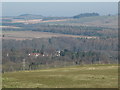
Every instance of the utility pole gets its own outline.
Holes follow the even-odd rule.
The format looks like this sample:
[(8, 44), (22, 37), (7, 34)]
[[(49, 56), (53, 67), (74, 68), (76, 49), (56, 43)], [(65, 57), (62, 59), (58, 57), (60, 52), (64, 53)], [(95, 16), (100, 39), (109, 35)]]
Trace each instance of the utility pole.
[(23, 70), (25, 70), (25, 59), (23, 59)]

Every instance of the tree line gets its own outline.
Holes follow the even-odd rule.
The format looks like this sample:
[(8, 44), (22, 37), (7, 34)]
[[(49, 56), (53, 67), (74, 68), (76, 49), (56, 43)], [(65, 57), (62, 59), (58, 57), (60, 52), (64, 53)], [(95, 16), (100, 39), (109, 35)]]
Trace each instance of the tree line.
[[(20, 41), (12, 40), (3, 40), (3, 51), (2, 49), (3, 57), (3, 71), (9, 71), (18, 70), (22, 70), (23, 66), (23, 59), (25, 59), (26, 65), (25, 69), (29, 70), (34, 69), (38, 69), (50, 67), (55, 67), (59, 66), (60, 67), (69, 65), (73, 65), (90, 64), (96, 64), (101, 63), (105, 64), (112, 63), (117, 63), (118, 58), (117, 57), (117, 53), (118, 49), (117, 46), (118, 44), (117, 39), (113, 38), (115, 39), (87, 39), (75, 38), (59, 37), (55, 37), (53, 38), (46, 38), (27, 40)], [(50, 54), (48, 55), (50, 56), (40, 56), (36, 57), (32, 56), (28, 56), (29, 53), (34, 52), (32, 51), (36, 49), (36, 50), (40, 50), (44, 53)], [(60, 56), (54, 56), (54, 52), (57, 50), (60, 50)]]

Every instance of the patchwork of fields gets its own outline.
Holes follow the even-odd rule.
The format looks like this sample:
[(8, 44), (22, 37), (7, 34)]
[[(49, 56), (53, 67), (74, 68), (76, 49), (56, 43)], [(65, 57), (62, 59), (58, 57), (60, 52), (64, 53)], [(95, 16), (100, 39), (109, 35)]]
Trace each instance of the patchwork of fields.
[[(118, 88), (118, 68), (117, 64), (113, 64), (118, 61), (117, 53), (118, 55), (118, 29), (117, 20), (118, 20), (117, 16), (96, 16), (94, 17), (86, 17), (75, 19), (76, 18), (56, 19), (45, 20), (39, 19), (24, 19), (26, 20), (18, 19), (12, 19), (14, 18), (8, 19), (4, 18), (3, 22), (3, 26), (0, 26), (2, 28), (2, 32), (0, 35), (3, 40), (3, 63), (4, 61), (3, 67), (6, 72), (2, 74), (2, 87), (5, 88)], [(61, 67), (42, 69), (38, 70), (20, 71), (14, 71), (16, 70), (20, 70), (22, 69), (17, 69), (18, 67), (22, 68), (23, 67), (18, 65), (23, 64), (22, 61), (23, 58), (26, 58), (26, 63), (30, 64), (34, 62), (42, 66), (49, 64), (50, 65), (61, 65)], [(34, 50), (43, 52), (47, 52), (52, 53), (57, 50), (58, 48), (63, 52), (60, 58), (58, 57), (45, 58), (37, 57), (39, 58), (28, 57), (28, 54)], [(76, 61), (77, 59), (76, 66), (72, 66), (62, 67), (66, 61), (70, 62), (71, 61)], [(12, 65), (16, 65), (13, 72), (7, 72)], [(95, 64), (100, 61), (106, 64)], [(87, 64), (82, 66), (82, 60)], [(20, 41), (14, 41), (17, 40), (25, 40), (28, 42)], [(87, 65), (89, 63), (93, 63), (93, 65)], [(51, 38), (53, 37), (60, 37), (58, 38)], [(69, 36), (71, 38), (65, 38)], [(39, 38), (41, 39), (34, 39)]]
[(76, 66), (72, 66), (61, 68), (48, 69), (40, 70), (26, 71), (8, 72), (3, 74), (3, 78), (2, 79), (3, 83), (2, 87), (5, 88), (117, 88), (118, 86), (118, 66), (116, 65), (107, 65), (103, 64), (105, 65), (86, 65)]
[[(116, 36), (118, 32), (117, 31), (117, 16), (98, 16), (94, 17), (87, 17), (76, 19), (67, 19), (47, 20), (38, 22), (34, 24), (34, 21), (38, 20), (28, 20), (28, 22), (30, 21), (31, 23), (26, 24), (22, 23), (18, 18), (17, 22), (13, 22), (11, 22), (15, 20), (14, 19), (10, 22), (6, 21), (2, 23), (6, 23), (1, 26), (3, 31), (2, 33), (5, 37), (2, 38), (5, 39), (12, 39), (21, 40), (30, 39), (30, 40), (34, 38), (43, 38), (60, 37), (66, 37), (83, 38), (89, 38), (87, 39), (93, 38), (97, 38), (105, 36), (108, 37), (114, 37)], [(21, 22), (21, 23), (16, 23), (19, 22)], [(25, 22), (27, 21), (25, 20), (24, 20)]]

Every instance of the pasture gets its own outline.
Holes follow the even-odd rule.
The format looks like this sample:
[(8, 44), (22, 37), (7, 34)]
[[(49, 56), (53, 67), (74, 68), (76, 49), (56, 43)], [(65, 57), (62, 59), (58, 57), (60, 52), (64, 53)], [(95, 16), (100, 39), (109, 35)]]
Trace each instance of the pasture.
[(60, 68), (52, 68), (41, 70), (24, 71), (8, 72), (4, 73), (2, 79), (2, 87), (5, 88), (117, 88), (118, 86), (118, 66), (116, 65), (99, 65), (95, 64), (97, 65), (85, 65), (71, 66)]

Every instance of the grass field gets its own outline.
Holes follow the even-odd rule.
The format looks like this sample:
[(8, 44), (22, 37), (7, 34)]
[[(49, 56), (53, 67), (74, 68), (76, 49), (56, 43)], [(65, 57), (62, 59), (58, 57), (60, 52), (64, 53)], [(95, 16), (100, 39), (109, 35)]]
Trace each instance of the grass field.
[(4, 88), (117, 88), (118, 86), (118, 66), (116, 65), (82, 65), (80, 66), (72, 66), (61, 68), (54, 68), (42, 70), (25, 71), (13, 72), (8, 72), (3, 74), (2, 81), (3, 85), (1, 86)]

